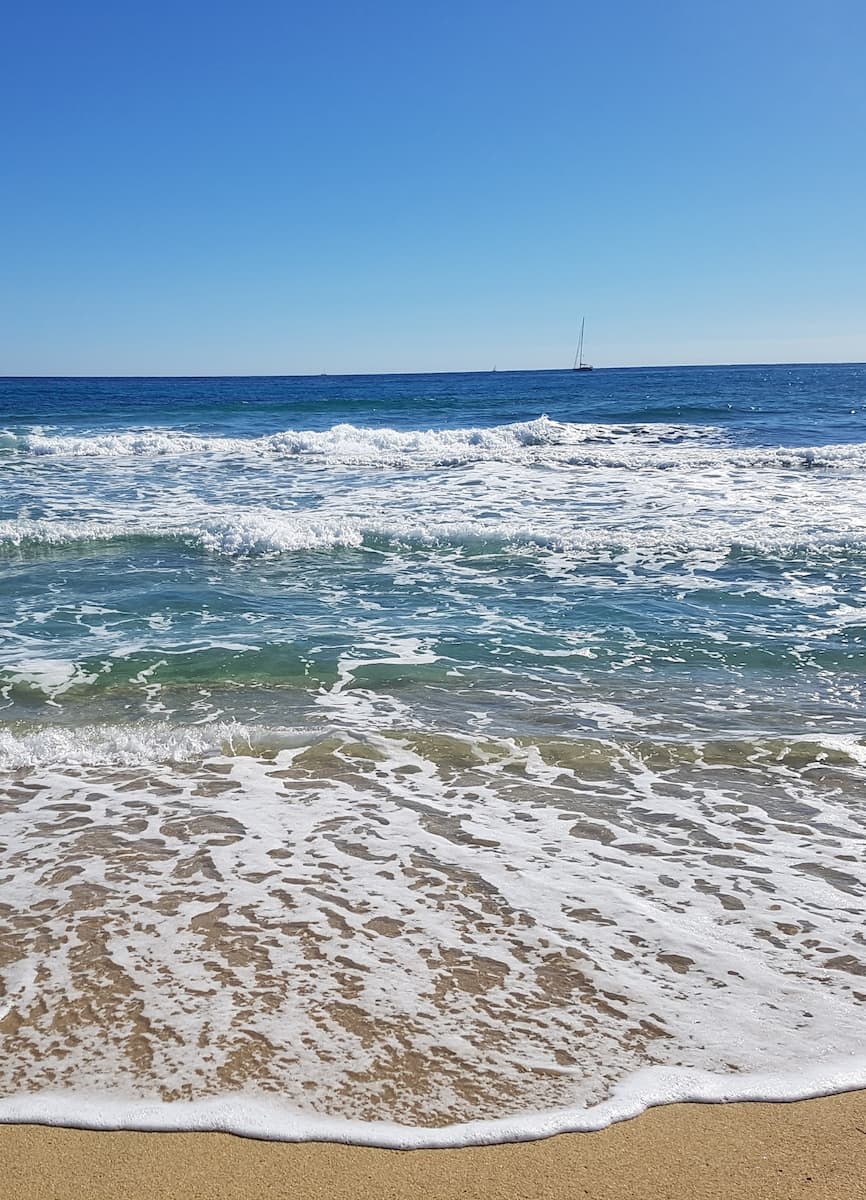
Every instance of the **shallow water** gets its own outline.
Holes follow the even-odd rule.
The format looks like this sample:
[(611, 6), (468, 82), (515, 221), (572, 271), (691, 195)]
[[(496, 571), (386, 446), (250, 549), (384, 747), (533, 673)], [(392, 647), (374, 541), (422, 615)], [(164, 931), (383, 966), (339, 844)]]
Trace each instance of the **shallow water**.
[(646, 1080), (723, 1078), (729, 1094), (796, 1091), (792, 1078), (861, 1080), (866, 967), (863, 915), (866, 757), (863, 703), (866, 560), (866, 368), (823, 366), (274, 380), (9, 380), (0, 382), (0, 735), (3, 1107), (61, 1094), (69, 1112), (164, 1100), (276, 1105), (297, 1124), (327, 1118), (431, 1127), (504, 1118), (530, 1131), (550, 1108), (617, 1115), (616, 1096)]

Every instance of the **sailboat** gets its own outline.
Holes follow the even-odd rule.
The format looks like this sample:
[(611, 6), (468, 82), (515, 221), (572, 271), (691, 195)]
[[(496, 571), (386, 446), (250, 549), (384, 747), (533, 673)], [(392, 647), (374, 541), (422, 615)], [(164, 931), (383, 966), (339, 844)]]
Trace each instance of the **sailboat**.
[(579, 340), (572, 370), (578, 371), (589, 371), (593, 369), (591, 365), (587, 364), (583, 361), (584, 328), (585, 324), (585, 316), (581, 321)]

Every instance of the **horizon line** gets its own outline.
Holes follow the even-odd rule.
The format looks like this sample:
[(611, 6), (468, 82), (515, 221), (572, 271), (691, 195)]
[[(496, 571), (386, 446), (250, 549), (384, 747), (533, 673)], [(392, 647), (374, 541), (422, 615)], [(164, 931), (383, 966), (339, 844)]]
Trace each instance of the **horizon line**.
[[(360, 371), (285, 373), (245, 373), (239, 372), (217, 373), (86, 373), (64, 374), (1, 374), (0, 380), (119, 379), (292, 379), (406, 377), (441, 375), (458, 375), (571, 373), (576, 370), (571, 367), (507, 368), (495, 368), (404, 371)], [(591, 366), (593, 371), (687, 370), (775, 367), (819, 367), (866, 366), (866, 360), (805, 360), (801, 361), (770, 361), (703, 363), (680, 363)]]

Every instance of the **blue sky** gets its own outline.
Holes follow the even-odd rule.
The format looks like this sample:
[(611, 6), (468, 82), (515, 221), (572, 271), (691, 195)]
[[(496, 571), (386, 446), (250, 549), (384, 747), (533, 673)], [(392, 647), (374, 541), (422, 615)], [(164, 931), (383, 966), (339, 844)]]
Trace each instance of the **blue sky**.
[(692, 2), (449, 0), (434, 4), (329, 0), (302, 5), (283, 2), (7, 3), (0, 59), (2, 136), (0, 211), (0, 374), (286, 374), (569, 366), (582, 314), (587, 315), (587, 359), (598, 364), (866, 360), (866, 7), (861, 0)]

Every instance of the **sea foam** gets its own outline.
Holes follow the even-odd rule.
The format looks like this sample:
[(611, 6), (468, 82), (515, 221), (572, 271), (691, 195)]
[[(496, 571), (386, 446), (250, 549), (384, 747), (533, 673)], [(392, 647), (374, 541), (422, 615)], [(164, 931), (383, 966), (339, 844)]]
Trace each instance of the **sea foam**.
[(410, 468), (414, 466), (452, 467), (478, 462), (521, 462), (590, 468), (711, 470), (727, 464), (741, 469), (784, 468), (863, 469), (866, 465), (866, 445), (861, 443), (786, 447), (732, 447), (719, 427), (663, 424), (613, 424), (560, 422), (543, 415), (533, 420), (504, 425), (412, 430), (355, 426), (344, 422), (322, 431), (289, 429), (259, 437), (202, 436), (168, 428), (74, 435), (39, 433), (8, 435), (0, 445), (0, 452), (41, 457), (103, 458), (218, 457), (284, 458), (308, 460), (335, 465)]
[[(421, 729), (373, 733), (344, 722), (316, 732), (233, 733), (235, 753), (219, 729), (180, 730), (83, 730), (81, 761), (68, 760), (69, 746), (22, 740), (18, 759), (33, 764), (5, 790), (3, 871), (14, 955), (2, 968), (5, 1004), (15, 1011), (21, 1035), (7, 1044), (6, 1066), (27, 1078), (27, 1090), (0, 1109), (7, 1119), (82, 1119), (82, 1099), (97, 1124), (225, 1119), (225, 1127), (283, 1137), (315, 1135), (321, 1113), (351, 1124), (329, 1124), (330, 1136), (385, 1136), (410, 1144), (490, 1140), (601, 1125), (671, 1099), (808, 1095), (866, 1083), (860, 1034), (861, 886), (849, 863), (862, 847), (862, 762), (842, 744), (694, 745), (678, 752), (606, 733), (593, 742), (479, 737)], [(194, 1097), (199, 1109), (153, 1106)], [(57, 1021), (76, 1033), (58, 1044)]]
[(488, 1120), (477, 1120), (434, 1127), (379, 1121), (347, 1120), (298, 1111), (275, 1100), (233, 1094), (192, 1102), (176, 1101), (168, 1103), (96, 1096), (68, 1091), (0, 1098), (0, 1122), (37, 1124), (109, 1131), (126, 1130), (149, 1132), (219, 1132), (272, 1141), (300, 1142), (323, 1141), (396, 1150), (461, 1148), (538, 1140), (562, 1134), (596, 1132), (620, 1121), (633, 1119), (652, 1107), (676, 1103), (787, 1102), (811, 1099), (866, 1088), (866, 1059), (866, 1055), (837, 1058), (789, 1072), (722, 1075), (682, 1068), (653, 1067), (636, 1072), (617, 1087), (609, 1100), (590, 1108), (559, 1108)]
[(611, 553), (688, 554), (696, 551), (782, 555), (807, 550), (860, 554), (866, 551), (866, 530), (860, 524), (830, 528), (786, 527), (770, 512), (740, 524), (681, 521), (677, 526), (630, 528), (613, 525), (576, 529), (560, 521), (560, 527), (536, 528), (517, 519), (472, 519), (460, 521), (409, 516), (389, 519), (377, 515), (367, 520), (340, 515), (316, 517), (254, 511), (214, 516), (190, 523), (177, 520), (152, 521), (144, 517), (137, 520), (67, 521), (28, 518), (0, 521), (0, 548), (69, 548), (90, 543), (165, 542), (235, 558), (274, 556), (302, 552), (392, 548), (443, 549), (483, 547), (504, 550), (545, 550), (577, 556)]

